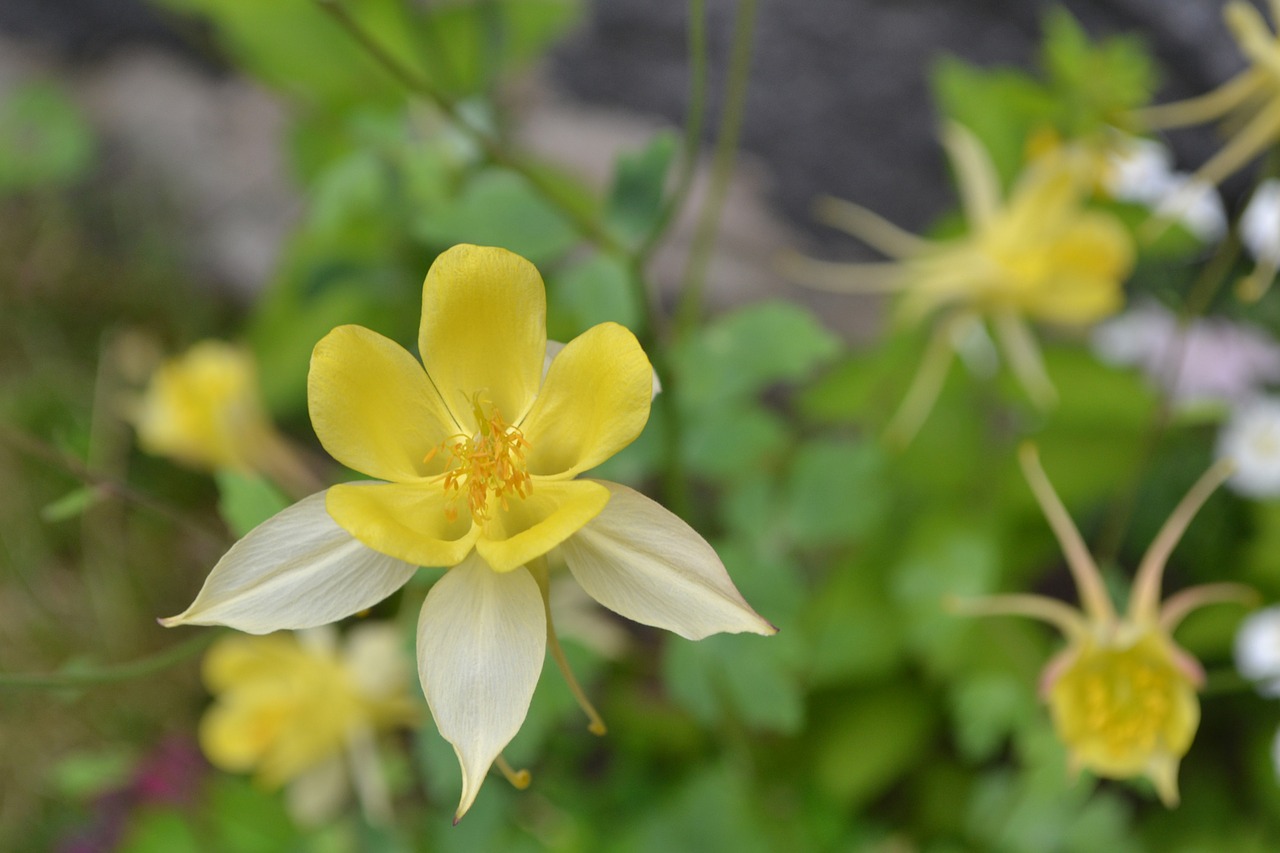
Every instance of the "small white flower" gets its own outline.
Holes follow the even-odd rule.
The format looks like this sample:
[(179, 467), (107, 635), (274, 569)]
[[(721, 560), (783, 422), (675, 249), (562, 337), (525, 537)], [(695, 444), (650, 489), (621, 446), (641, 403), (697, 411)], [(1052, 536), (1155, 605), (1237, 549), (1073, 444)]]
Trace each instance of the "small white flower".
[(1112, 197), (1118, 200), (1153, 205), (1167, 194), (1172, 173), (1172, 158), (1168, 148), (1153, 140), (1125, 135), (1120, 138), (1109, 153), (1108, 160), (1109, 168), (1104, 171), (1103, 186)]
[(1255, 191), (1241, 217), (1240, 232), (1242, 243), (1256, 261), (1274, 266), (1280, 265), (1280, 179), (1273, 178), (1262, 182)]
[(1265, 695), (1272, 696), (1280, 695), (1280, 606), (1273, 606), (1252, 613), (1242, 622), (1236, 634), (1234, 646), (1235, 668), (1244, 678), (1258, 683), (1258, 690)]
[(1157, 215), (1177, 222), (1202, 242), (1209, 243), (1219, 241), (1227, 231), (1227, 220), (1221, 197), (1213, 185), (1196, 179), (1185, 173), (1173, 173), (1167, 180), (1166, 193), (1151, 205)]
[[(1217, 456), (1231, 458), (1236, 464), (1236, 470), (1228, 481), (1228, 486), (1239, 494), (1254, 498), (1271, 498), (1280, 496), (1280, 398), (1258, 398), (1238, 407), (1219, 433)], [(1280, 643), (1277, 643), (1277, 655), (1280, 660)], [(1280, 664), (1275, 675), (1280, 676)]]
[(1266, 385), (1280, 380), (1280, 346), (1265, 332), (1255, 327), (1218, 318), (1194, 320), (1182, 328), (1173, 312), (1151, 301), (1097, 326), (1092, 336), (1093, 349), (1101, 360), (1115, 366), (1138, 366), (1154, 385), (1163, 389), (1181, 409), (1188, 409), (1206, 405), (1237, 405), (1252, 399)]

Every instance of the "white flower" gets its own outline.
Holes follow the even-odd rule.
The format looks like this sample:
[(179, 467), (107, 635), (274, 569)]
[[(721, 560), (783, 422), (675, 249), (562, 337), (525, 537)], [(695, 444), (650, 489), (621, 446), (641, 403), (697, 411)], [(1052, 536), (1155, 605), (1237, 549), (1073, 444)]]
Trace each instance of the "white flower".
[(1242, 622), (1236, 634), (1234, 646), (1235, 665), (1239, 673), (1246, 679), (1256, 682), (1259, 692), (1267, 696), (1280, 696), (1280, 605), (1253, 612)]
[(1115, 199), (1144, 205), (1166, 220), (1179, 222), (1186, 230), (1203, 242), (1215, 242), (1225, 234), (1227, 222), (1221, 198), (1212, 184), (1195, 178), (1189, 174), (1172, 170), (1172, 155), (1164, 145), (1149, 139), (1119, 135), (1108, 158), (1108, 169), (1104, 170), (1102, 182), (1104, 189)]
[(1093, 350), (1102, 360), (1113, 365), (1139, 367), (1154, 385), (1164, 390), (1180, 408), (1187, 409), (1208, 404), (1236, 405), (1253, 398), (1267, 383), (1280, 381), (1280, 346), (1266, 333), (1255, 327), (1218, 318), (1194, 320), (1182, 328), (1173, 312), (1150, 301), (1099, 325), (1092, 335)]
[(1260, 263), (1280, 265), (1280, 179), (1265, 180), (1258, 186), (1241, 216), (1240, 225), (1240, 234), (1242, 242), (1253, 258)]
[(1253, 498), (1271, 498), (1280, 496), (1280, 399), (1272, 397), (1254, 399), (1236, 409), (1219, 434), (1217, 456), (1232, 459), (1236, 464), (1236, 470), (1228, 481), (1228, 486), (1238, 493)]

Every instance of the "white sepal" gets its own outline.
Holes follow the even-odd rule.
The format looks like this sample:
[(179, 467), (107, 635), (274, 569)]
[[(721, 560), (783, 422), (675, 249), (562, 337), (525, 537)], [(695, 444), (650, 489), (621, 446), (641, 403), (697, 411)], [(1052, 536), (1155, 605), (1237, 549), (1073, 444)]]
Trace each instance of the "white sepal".
[(714, 549), (691, 527), (663, 507), (638, 492), (618, 484), (600, 481), (612, 493), (604, 511), (561, 545), (559, 550), (575, 578), (587, 593), (608, 608), (636, 622), (666, 629), (694, 641), (718, 632), (772, 634), (777, 630), (752, 610), (735, 587)]
[(373, 606), (403, 586), (418, 567), (367, 548), (334, 522), (325, 508), (325, 491), (304, 499), (274, 515), (236, 542), (214, 567), (194, 602), (181, 614), (160, 621), (167, 627), (185, 624), (222, 624), (251, 634), (264, 634), (279, 630), (309, 628), (331, 623)]

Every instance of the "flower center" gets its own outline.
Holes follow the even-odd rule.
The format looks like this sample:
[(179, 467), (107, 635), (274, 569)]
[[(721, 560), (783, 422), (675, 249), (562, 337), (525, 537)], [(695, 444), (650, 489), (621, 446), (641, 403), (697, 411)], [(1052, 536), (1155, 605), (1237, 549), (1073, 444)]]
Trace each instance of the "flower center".
[[(530, 446), (519, 429), (507, 424), (495, 406), (486, 414), (478, 394), (472, 401), (479, 430), (472, 436), (456, 436), (446, 440), (427, 455), (428, 460), (441, 450), (449, 454), (442, 485), (446, 492), (452, 492), (455, 502), (465, 497), (472, 519), (482, 523), (490, 518), (491, 501), (495, 501), (504, 509), (508, 509), (511, 495), (526, 498), (532, 490), (532, 481), (527, 469), (525, 454)], [(456, 520), (459, 508), (455, 505), (445, 509), (450, 521)]]
[(1187, 681), (1172, 665), (1143, 644), (1124, 649), (1094, 649), (1086, 651), (1052, 687), (1051, 699), (1064, 741), (1071, 747), (1101, 751), (1110, 761), (1127, 762), (1157, 751), (1176, 750), (1182, 738), (1177, 718), (1180, 691), (1187, 689)]

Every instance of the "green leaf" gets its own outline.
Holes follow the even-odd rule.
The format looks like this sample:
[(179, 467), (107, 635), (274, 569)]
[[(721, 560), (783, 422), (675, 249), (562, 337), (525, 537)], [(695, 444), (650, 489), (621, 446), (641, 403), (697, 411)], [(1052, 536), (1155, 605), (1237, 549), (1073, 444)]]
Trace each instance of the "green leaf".
[(1068, 136), (1078, 136), (1102, 130), (1109, 126), (1129, 127), (1132, 123), (1131, 112), (1149, 102), (1154, 91), (1156, 77), (1153, 63), (1142, 41), (1132, 36), (1113, 36), (1095, 43), (1067, 10), (1060, 6), (1051, 8), (1045, 20), (1045, 39), (1042, 58), (1060, 112), (1059, 129)]
[(137, 757), (129, 750), (121, 746), (110, 746), (94, 752), (75, 752), (57, 761), (51, 772), (52, 781), (60, 796), (73, 801), (81, 801), (104, 794), (110, 790), (122, 787), (131, 778)]
[(702, 410), (721, 407), (727, 402), (751, 397), (778, 383), (800, 381), (839, 352), (841, 346), (837, 337), (820, 325), (808, 310), (790, 303), (769, 301), (742, 308), (717, 318), (676, 352), (679, 373), (681, 402), (688, 408)]
[(59, 87), (49, 83), (31, 83), (12, 89), (0, 106), (0, 194), (48, 186), (64, 186), (82, 178), (92, 164), (95, 152), (95, 142), (91, 128), (76, 106)]
[(633, 329), (637, 322), (637, 306), (630, 289), (627, 267), (617, 258), (597, 253), (569, 266), (548, 280), (548, 300), (549, 326), (565, 332), (560, 338), (564, 340), (602, 322), (612, 321)]
[(47, 523), (54, 523), (71, 519), (77, 517), (89, 508), (102, 500), (105, 496), (102, 490), (94, 486), (82, 486), (43, 507), (40, 512), (40, 518)]
[(268, 480), (256, 475), (240, 473), (229, 469), (223, 469), (216, 472), (215, 478), (220, 492), (219, 512), (228, 527), (236, 537), (242, 537), (255, 527), (289, 505), (288, 499)]
[(807, 680), (811, 687), (833, 687), (882, 679), (896, 671), (905, 659), (905, 628), (903, 615), (883, 587), (882, 574), (858, 563), (847, 562), (834, 567), (825, 584), (815, 590), (808, 600), (806, 609), (797, 621), (808, 637)]
[(122, 841), (114, 849), (120, 853), (205, 853), (206, 849), (201, 843), (197, 831), (186, 815), (171, 809), (143, 809), (134, 814)]
[(914, 688), (904, 685), (894, 685), (871, 692), (859, 692), (840, 701), (839, 713), (833, 713), (816, 730), (810, 743), (815, 752), (811, 759), (816, 782), (827, 795), (852, 812), (856, 810), (888, 788), (923, 758), (930, 748), (929, 738), (936, 722), (932, 704)]
[(805, 715), (803, 697), (795, 673), (794, 659), (801, 651), (797, 641), (779, 635), (772, 637), (745, 635), (716, 635), (697, 642), (673, 641), (667, 647), (664, 659), (664, 673), (672, 698), (708, 726), (719, 725), (725, 716), (730, 716), (753, 729), (792, 734), (801, 731)]
[(782, 419), (770, 412), (756, 406), (738, 405), (705, 412), (700, 418), (689, 418), (685, 422), (681, 448), (685, 464), (692, 473), (715, 480), (731, 482), (750, 476), (754, 468), (765, 465), (782, 454), (788, 439), (788, 428)]
[(459, 197), (449, 206), (424, 212), (412, 226), (419, 238), (438, 246), (466, 243), (503, 247), (523, 256), (536, 265), (546, 264), (558, 258), (578, 241), (577, 232), (558, 210), (546, 201), (520, 175), (495, 168), (483, 171), (468, 183)]
[(606, 221), (619, 232), (632, 240), (643, 238), (657, 223), (663, 207), (665, 182), (677, 149), (677, 136), (669, 131), (658, 133), (641, 151), (618, 156), (613, 181), (606, 208)]
[(787, 502), (785, 524), (797, 543), (807, 546), (818, 546), (857, 541), (883, 521), (889, 508), (884, 455), (879, 446), (872, 441), (824, 439), (809, 442), (801, 446), (791, 464), (786, 488)]
[(1009, 186), (1024, 164), (1027, 141), (1035, 129), (1051, 125), (1056, 103), (1046, 89), (1024, 72), (1011, 69), (990, 69), (980, 68), (948, 56), (936, 64), (931, 77), (932, 88), (940, 110), (946, 117), (965, 126), (977, 136), (988, 152), (1004, 185)]

